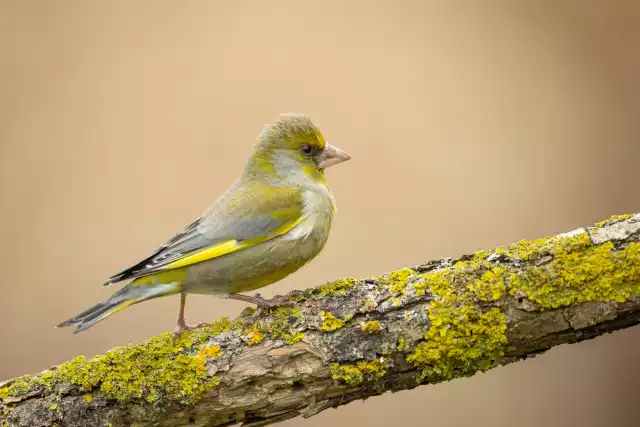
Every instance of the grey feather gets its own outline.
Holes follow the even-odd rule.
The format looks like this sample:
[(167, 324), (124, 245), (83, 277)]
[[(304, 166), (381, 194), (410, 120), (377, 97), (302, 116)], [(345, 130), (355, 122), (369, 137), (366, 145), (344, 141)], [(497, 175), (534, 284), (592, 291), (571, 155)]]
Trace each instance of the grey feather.
[[(283, 200), (279, 203), (269, 200), (263, 200), (254, 193), (247, 192), (245, 188), (252, 188), (245, 182), (241, 183), (237, 182), (196, 220), (179, 233), (174, 236), (151, 255), (134, 265), (110, 277), (104, 286), (125, 280), (138, 278), (159, 271), (165, 266), (179, 259), (219, 243), (231, 240), (241, 241), (266, 235), (275, 229), (283, 225), (285, 221), (268, 215), (256, 213), (265, 210), (264, 203), (268, 202), (273, 211), (291, 204), (292, 200)], [(302, 203), (300, 198), (292, 203)]]

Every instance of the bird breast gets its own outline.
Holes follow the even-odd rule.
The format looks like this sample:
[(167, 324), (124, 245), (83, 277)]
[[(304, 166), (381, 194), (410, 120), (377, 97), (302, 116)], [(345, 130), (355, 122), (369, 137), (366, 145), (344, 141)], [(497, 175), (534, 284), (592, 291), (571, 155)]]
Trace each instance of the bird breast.
[(328, 188), (324, 185), (315, 188), (303, 190), (303, 207), (302, 212), (303, 220), (293, 229), (287, 234), (286, 238), (292, 240), (313, 238), (315, 240), (319, 240), (323, 246), (328, 236), (335, 211), (335, 205), (333, 196)]

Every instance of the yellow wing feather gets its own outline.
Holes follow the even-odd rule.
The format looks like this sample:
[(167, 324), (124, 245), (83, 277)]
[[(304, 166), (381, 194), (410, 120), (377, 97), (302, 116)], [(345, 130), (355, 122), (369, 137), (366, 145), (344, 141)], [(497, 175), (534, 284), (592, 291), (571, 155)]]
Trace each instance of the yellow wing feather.
[(277, 228), (270, 233), (264, 236), (260, 236), (240, 242), (233, 240), (224, 241), (178, 259), (163, 267), (162, 270), (172, 270), (219, 257), (257, 244), (287, 233), (300, 223), (304, 219), (301, 217), (295, 221)]

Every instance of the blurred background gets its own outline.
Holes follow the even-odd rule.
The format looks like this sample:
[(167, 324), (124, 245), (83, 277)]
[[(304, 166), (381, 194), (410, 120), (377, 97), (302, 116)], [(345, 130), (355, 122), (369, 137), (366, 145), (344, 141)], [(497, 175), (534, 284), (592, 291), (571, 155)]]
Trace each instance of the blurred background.
[[(615, 214), (640, 212), (638, 173), (640, 150), (640, 3), (633, 1), (566, 0), (560, 1), (233, 1), (63, 1), (0, 0), (0, 227), (3, 279), (0, 285), (0, 379), (37, 372), (79, 354), (89, 356), (175, 328), (178, 297), (152, 301), (124, 311), (79, 336), (52, 327), (114, 292), (100, 286), (108, 276), (140, 260), (189, 223), (236, 179), (262, 126), (284, 112), (307, 113), (323, 131), (327, 139), (351, 154), (352, 160), (327, 171), (340, 210), (326, 249), (312, 264), (263, 292), (267, 297), (349, 276), (369, 276), (430, 260), (571, 230)], [(640, 377), (640, 328), (636, 327), (578, 345), (558, 347), (540, 357), (469, 378), (358, 402), (307, 420), (294, 419), (281, 426), (367, 425), (508, 426), (638, 426), (637, 384)], [(187, 300), (187, 320), (192, 322), (236, 315), (247, 305), (198, 295)]]

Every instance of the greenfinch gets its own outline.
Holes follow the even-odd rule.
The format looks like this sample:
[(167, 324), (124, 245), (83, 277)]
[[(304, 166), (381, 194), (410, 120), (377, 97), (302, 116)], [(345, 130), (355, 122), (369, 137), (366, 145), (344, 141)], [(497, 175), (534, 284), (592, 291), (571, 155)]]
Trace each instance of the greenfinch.
[(185, 322), (184, 311), (187, 294), (204, 294), (244, 301), (257, 305), (255, 315), (263, 308), (277, 304), (258, 295), (253, 296), (240, 294), (270, 285), (295, 272), (319, 254), (327, 241), (336, 210), (334, 197), (325, 179), (325, 168), (351, 159), (345, 152), (326, 142), (320, 130), (304, 115), (282, 114), (277, 122), (264, 126), (255, 143), (251, 154), (239, 179), (208, 208), (202, 215), (145, 259), (109, 278), (105, 286), (126, 280), (130, 282), (104, 301), (62, 323), (58, 327), (76, 326), (75, 333), (85, 330), (124, 308), (150, 299), (177, 294), (181, 296), (175, 336), (200, 325), (191, 326)]

